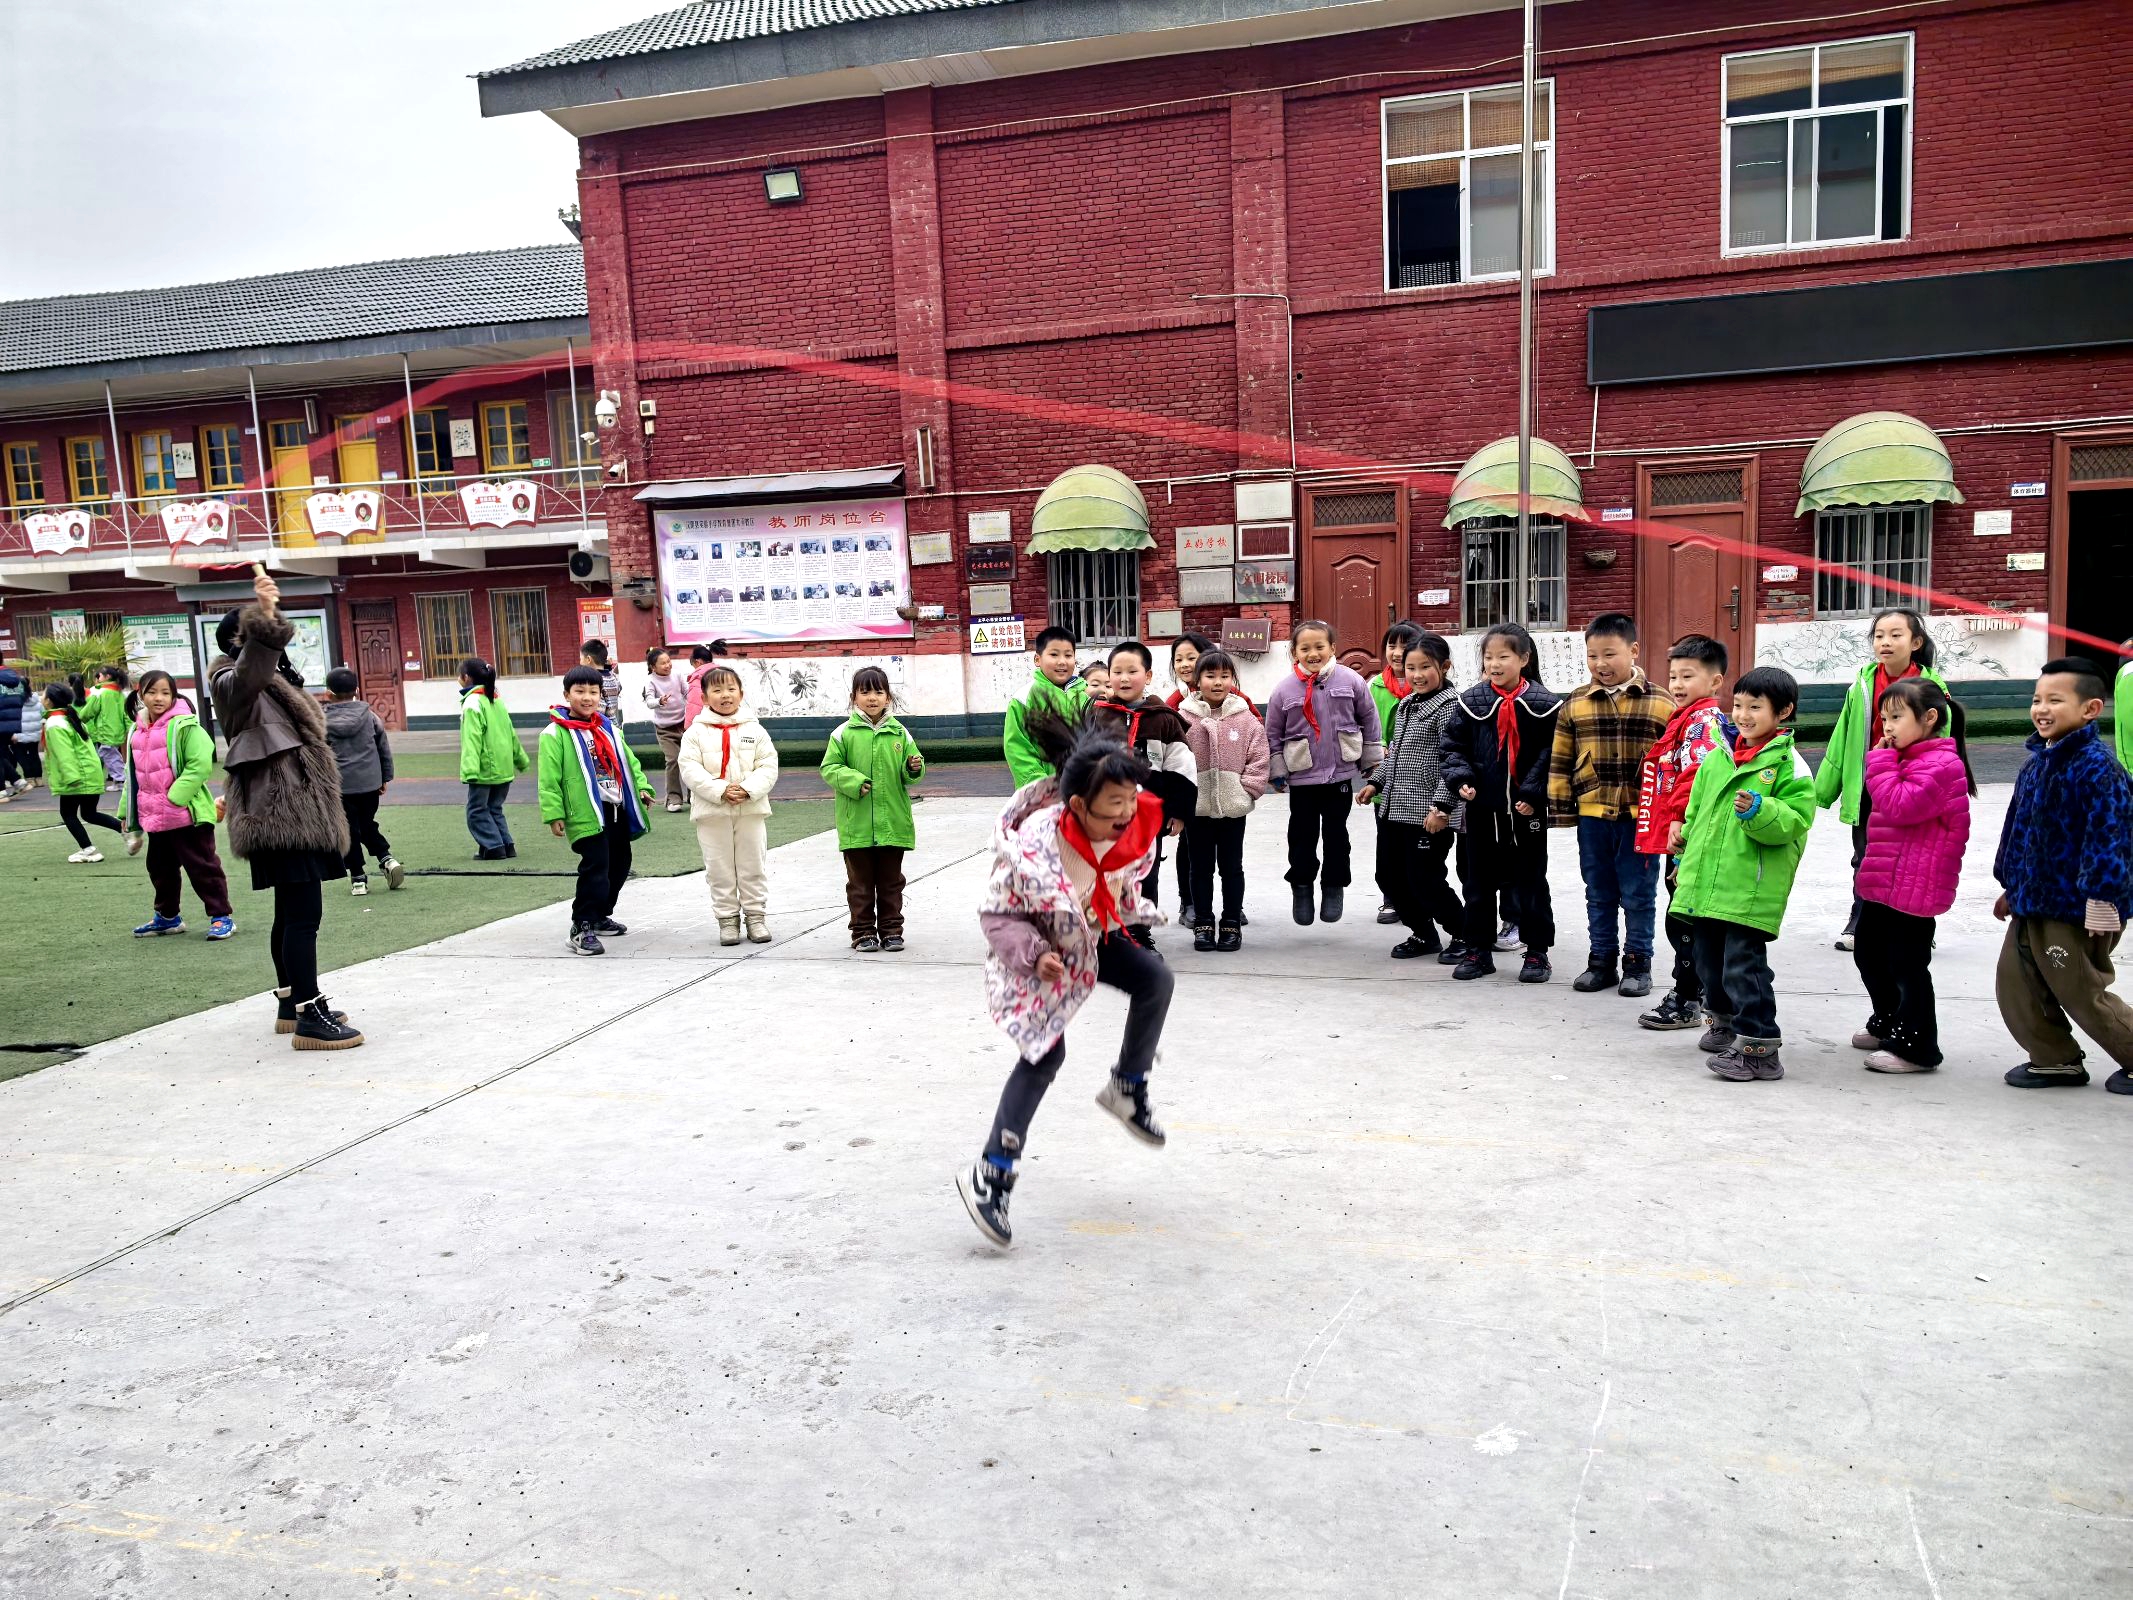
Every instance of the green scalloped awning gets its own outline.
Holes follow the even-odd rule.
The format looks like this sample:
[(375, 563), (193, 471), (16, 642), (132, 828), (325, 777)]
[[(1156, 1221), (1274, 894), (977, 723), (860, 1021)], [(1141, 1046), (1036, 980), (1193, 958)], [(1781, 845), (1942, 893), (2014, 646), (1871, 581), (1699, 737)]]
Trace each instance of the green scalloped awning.
[(1819, 439), (1806, 458), (1795, 516), (1834, 506), (1868, 506), (1937, 502), (1962, 503), (1964, 498), (1955, 485), (1950, 456), (1935, 432), (1912, 416), (1890, 410), (1859, 413), (1835, 425)]
[[(1516, 435), (1497, 440), (1476, 451), (1460, 470), (1454, 482), (1443, 526), (1451, 529), (1472, 518), (1516, 515), (1518, 510), (1518, 443)], [(1565, 453), (1553, 444), (1535, 437), (1531, 444), (1531, 509), (1534, 514), (1583, 521), (1592, 520), (1583, 505), (1580, 473)]]
[(1059, 475), (1039, 496), (1032, 517), (1033, 536), (1026, 549), (1033, 555), (1071, 550), (1135, 551), (1154, 547), (1146, 501), (1138, 487), (1122, 473), (1101, 464), (1081, 464)]

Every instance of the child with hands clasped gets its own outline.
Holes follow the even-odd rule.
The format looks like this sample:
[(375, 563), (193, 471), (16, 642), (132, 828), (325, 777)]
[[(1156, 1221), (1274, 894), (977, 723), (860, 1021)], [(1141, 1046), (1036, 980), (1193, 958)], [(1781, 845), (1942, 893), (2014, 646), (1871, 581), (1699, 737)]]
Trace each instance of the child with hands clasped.
[(579, 858), (567, 948), (580, 955), (604, 955), (601, 935), (618, 936), (628, 932), (612, 915), (632, 866), (633, 842), (648, 830), (648, 807), (653, 797), (636, 757), (602, 709), (601, 673), (583, 664), (563, 674), (564, 702), (551, 708), (551, 721), (539, 737), (536, 766), (541, 816), (555, 836), (566, 839)]
[(1481, 651), (1483, 681), (1461, 694), (1443, 729), (1441, 753), (1443, 779), (1451, 794), (1466, 802), (1467, 873), (1465, 877), (1468, 951), (1454, 969), (1454, 979), (1473, 980), (1493, 973), (1498, 894), (1514, 891), (1526, 950), (1519, 975), (1520, 982), (1548, 982), (1555, 929), (1547, 875), (1547, 782), (1561, 700), (1540, 682), (1535, 641), (1521, 625), (1503, 622), (1484, 634)]
[(2097, 733), (2106, 690), (2100, 668), (2084, 657), (2047, 661), (2033, 689), (2030, 758), (2019, 774), (2007, 812), (1994, 869), (2002, 889), (1993, 914), (2010, 923), (1997, 968), (1996, 991), (2003, 1021), (2029, 1058), (2006, 1074), (2004, 1082), (2019, 1088), (2079, 1087), (2090, 1081), (2069, 1017), (2118, 1064), (2104, 1086), (2113, 1093), (2133, 1095), (2133, 1010), (2113, 991), (2112, 957), (2133, 907), (2133, 782)]
[(1772, 1080), (1783, 1077), (1773, 979), (1765, 951), (1778, 932), (1815, 810), (1813, 782), (1785, 723), (1797, 706), (1797, 682), (1783, 670), (1762, 667), (1744, 674), (1735, 686), (1732, 716), (1738, 732), (1733, 748), (1713, 750), (1697, 770), (1683, 827), (1683, 852), (1675, 901), (1694, 922), (1694, 952), (1709, 1021), (1699, 1046), (1711, 1054), (1710, 1071), (1728, 1081)]
[(986, 1148), (970, 1169), (957, 1177), (957, 1189), (977, 1229), (1002, 1249), (1013, 1240), (1007, 1212), (1030, 1122), (1065, 1058), (1065, 1029), (1099, 982), (1119, 990), (1130, 999), (1121, 1049), (1097, 1103), (1141, 1142), (1161, 1147), (1166, 1137), (1150, 1108), (1147, 1083), (1172, 997), (1174, 977), (1161, 958), (1126, 935), (1152, 913), (1139, 888), (1154, 866), (1164, 823), (1164, 802), (1143, 786), (1152, 774), (1144, 760), (1105, 731), (1039, 710), (1023, 726), (1057, 776), (1022, 787), (1008, 805), (995, 832), (993, 865), (979, 913), (988, 946), (985, 985), (989, 1014), (1017, 1048), (1018, 1060), (1003, 1090)]
[[(1348, 816), (1355, 786), (1364, 773), (1375, 769), (1383, 756), (1383, 735), (1376, 705), (1362, 677), (1336, 660), (1334, 627), (1323, 620), (1300, 621), (1292, 632), (1293, 671), (1269, 694), (1265, 718), (1274, 786), (1289, 795), (1287, 882), (1291, 885), (1293, 921), (1304, 927), (1314, 922), (1314, 888), (1319, 889), (1315, 917), (1330, 924), (1344, 916), (1344, 892), (1353, 879)], [(1323, 879), (1318, 855), (1322, 838), (1324, 851)]]
[(1717, 699), (1724, 686), (1730, 658), (1723, 642), (1694, 633), (1677, 640), (1668, 652), (1668, 689), (1675, 708), (1660, 737), (1645, 754), (1640, 774), (1636, 843), (1639, 852), (1664, 858), (1664, 877), (1669, 899), (1662, 926), (1672, 952), (1672, 986), (1657, 1006), (1640, 1014), (1639, 1026), (1658, 1032), (1703, 1027), (1702, 987), (1695, 970), (1693, 922), (1675, 908), (1683, 825), (1697, 769), (1713, 749), (1733, 747), (1737, 731)]
[[(1186, 739), (1196, 766), (1198, 793), (1195, 814), (1187, 824), (1186, 837), (1191, 866), (1190, 903), (1195, 909), (1194, 950), (1233, 952), (1241, 947), (1244, 883), (1242, 853), (1246, 821), (1269, 781), (1269, 751), (1265, 730), (1236, 686), (1236, 664), (1225, 651), (1211, 647), (1197, 655), (1190, 691), (1177, 707), (1186, 724)], [(1214, 908), (1215, 878), (1219, 869), (1222, 907), (1218, 924)]]
[(1883, 1073), (1932, 1072), (1941, 1062), (1930, 964), (1936, 919), (1953, 905), (1970, 826), (1970, 797), (1975, 788), (1959, 742), (1951, 733), (1953, 716), (1948, 695), (1929, 679), (1909, 678), (1885, 689), (1879, 707), (1883, 736), (1865, 755), (1865, 779), (1871, 800), (1867, 844), (1854, 881), (1861, 904), (1853, 954), (1873, 1007), (1864, 1030), (1853, 1036), (1854, 1046), (1870, 1051), (1865, 1067)]
[(226, 939), (236, 932), (226, 876), (216, 848), (215, 831), (223, 809), (209, 787), (216, 747), (167, 671), (150, 669), (139, 679), (140, 712), (128, 746), (127, 786), (122, 808), (132, 854), (146, 833), (147, 869), (153, 892), (152, 918), (132, 931), (137, 938), (182, 934), (186, 928), (180, 912), (181, 871), (191, 882), (210, 919), (208, 940)]
[(1448, 791), (1441, 772), (1444, 724), (1455, 714), (1457, 695), (1450, 685), (1450, 648), (1440, 635), (1417, 630), (1400, 668), (1404, 691), (1396, 703), (1387, 736), (1384, 758), (1358, 797), (1358, 806), (1378, 798), (1381, 857), (1388, 865), (1394, 907), (1410, 935), (1389, 952), (1395, 960), (1436, 955), (1440, 964), (1455, 965), (1467, 955), (1465, 910), (1446, 870), (1464, 817), (1464, 803)]
[(872, 666), (859, 668), (852, 678), (849, 721), (831, 735), (820, 764), (821, 776), (836, 796), (835, 809), (839, 845), (846, 863), (852, 949), (861, 953), (903, 951), (903, 854), (916, 846), (909, 786), (923, 775), (925, 762), (915, 742), (892, 714), (892, 692), (885, 670)]
[(682, 778), (691, 795), (691, 813), (701, 848), (721, 945), (740, 944), (744, 918), (748, 942), (769, 943), (773, 937), (767, 925), (767, 823), (780, 764), (770, 735), (753, 715), (742, 710), (743, 686), (736, 670), (716, 665), (703, 674), (704, 708), (683, 738), (681, 753)]

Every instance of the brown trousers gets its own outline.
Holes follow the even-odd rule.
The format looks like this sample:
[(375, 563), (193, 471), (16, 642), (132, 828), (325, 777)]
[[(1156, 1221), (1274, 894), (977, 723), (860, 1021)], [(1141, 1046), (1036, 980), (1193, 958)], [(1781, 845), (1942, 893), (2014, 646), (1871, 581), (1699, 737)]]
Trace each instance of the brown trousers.
[(166, 919), (180, 914), (181, 872), (188, 877), (210, 918), (232, 916), (225, 873), (216, 850), (216, 830), (212, 823), (197, 823), (177, 829), (147, 834), (147, 872), (152, 885), (154, 910)]
[(901, 866), (904, 850), (897, 847), (877, 846), (844, 850), (843, 854), (847, 870), (847, 891), (851, 935), (855, 940), (865, 935), (902, 936), (904, 926), (903, 898), (906, 881)]
[(2092, 935), (2074, 923), (2037, 918), (2011, 918), (1997, 969), (1996, 994), (2005, 1025), (2038, 1071), (2071, 1071), (2083, 1061), (2083, 1051), (2069, 1024), (2069, 1018), (2118, 1064), (2133, 1069), (2133, 1008), (2111, 990), (2115, 975), (2111, 958), (2121, 935)]
[(655, 735), (665, 760), (665, 799), (670, 802), (687, 800), (688, 796), (679, 773), (679, 758), (684, 729), (679, 725), (671, 727), (655, 725)]

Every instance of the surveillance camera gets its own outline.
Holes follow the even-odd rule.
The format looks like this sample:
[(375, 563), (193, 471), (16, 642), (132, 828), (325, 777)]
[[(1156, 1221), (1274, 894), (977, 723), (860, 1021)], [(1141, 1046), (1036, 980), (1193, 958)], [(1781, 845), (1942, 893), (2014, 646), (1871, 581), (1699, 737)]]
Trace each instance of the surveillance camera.
[(619, 419), (621, 405), (620, 391), (602, 390), (594, 407), (594, 419), (601, 429), (612, 429)]
[(598, 437), (597, 432), (590, 430), (586, 430), (580, 434), (581, 440), (588, 445), (597, 443)]
[(628, 472), (628, 462), (621, 458), (608, 464), (606, 471), (608, 476), (612, 478), (621, 478)]

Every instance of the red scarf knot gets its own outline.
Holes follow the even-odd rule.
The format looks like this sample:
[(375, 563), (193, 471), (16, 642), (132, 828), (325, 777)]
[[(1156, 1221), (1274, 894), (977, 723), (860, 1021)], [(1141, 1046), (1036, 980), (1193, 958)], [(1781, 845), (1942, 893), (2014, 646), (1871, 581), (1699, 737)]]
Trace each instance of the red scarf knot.
[(1135, 816), (1129, 825), (1111, 844), (1100, 860), (1083, 826), (1068, 807), (1061, 810), (1060, 837), (1077, 856), (1094, 869), (1096, 877), (1090, 904), (1100, 938), (1106, 927), (1124, 928), (1122, 915), (1107, 875), (1126, 867), (1147, 853), (1164, 825), (1162, 800), (1156, 795), (1143, 789), (1137, 796)]
[(1294, 668), (1296, 675), (1304, 684), (1304, 690), (1301, 714), (1309, 728), (1314, 741), (1322, 737), (1322, 731), (1314, 709), (1314, 694), (1319, 677), (1300, 665)]
[(1405, 699), (1410, 692), (1411, 686), (1408, 682), (1395, 676), (1391, 668), (1387, 666), (1381, 676), (1381, 683), (1396, 701)]
[(603, 718), (581, 720), (573, 717), (561, 706), (551, 711), (552, 718), (558, 725), (590, 735), (595, 765), (620, 785), (624, 783), (623, 765)]
[(1489, 686), (1497, 696), (1499, 701), (1495, 721), (1499, 744), (1505, 760), (1507, 774), (1514, 776), (1520, 748), (1520, 739), (1516, 708), (1516, 701), (1528, 685), (1528, 681), (1522, 677), (1515, 687), (1509, 690), (1502, 689), (1491, 682)]
[(1128, 724), (1125, 741), (1128, 746), (1137, 750), (1142, 711), (1136, 706), (1130, 706), (1117, 700), (1108, 699), (1095, 702), (1095, 709), (1113, 712), (1126, 719)]

